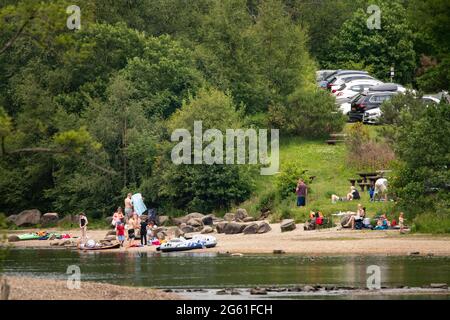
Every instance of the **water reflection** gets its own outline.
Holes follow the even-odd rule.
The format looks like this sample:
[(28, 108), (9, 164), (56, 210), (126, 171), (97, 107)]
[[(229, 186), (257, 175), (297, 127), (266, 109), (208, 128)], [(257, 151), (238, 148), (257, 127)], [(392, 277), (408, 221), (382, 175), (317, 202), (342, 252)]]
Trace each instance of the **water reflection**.
[(366, 269), (369, 265), (377, 265), (381, 267), (382, 286), (394, 287), (399, 285), (414, 286), (426, 285), (435, 282), (443, 282), (450, 283), (450, 258), (440, 257), (363, 257), (357, 256), (335, 257), (319, 257), (313, 258), (297, 255), (247, 255), (240, 257), (223, 256), (212, 253), (175, 253), (171, 254), (153, 253), (144, 253), (131, 250), (111, 253), (83, 252), (64, 250), (44, 250), (12, 250), (4, 263), (4, 271), (8, 273), (21, 273), (65, 279), (68, 265), (76, 264), (81, 267), (82, 279), (137, 286), (160, 287), (207, 287), (211, 288), (265, 286), (277, 285), (281, 286), (303, 284), (328, 284), (361, 287), (365, 287), (367, 278)]

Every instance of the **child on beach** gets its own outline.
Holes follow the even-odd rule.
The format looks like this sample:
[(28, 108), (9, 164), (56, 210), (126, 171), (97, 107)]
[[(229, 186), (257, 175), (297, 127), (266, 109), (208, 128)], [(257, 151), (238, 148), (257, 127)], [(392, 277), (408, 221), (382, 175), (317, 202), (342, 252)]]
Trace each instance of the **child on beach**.
[(147, 221), (143, 220), (141, 220), (140, 225), (140, 238), (141, 246), (146, 245), (147, 245)]
[(154, 232), (153, 232), (156, 227), (153, 220), (149, 220), (151, 221), (148, 221), (146, 229), (147, 236), (149, 240), (149, 244), (147, 245), (152, 245), (152, 241), (155, 235), (154, 236)]
[(121, 247), (123, 247), (125, 239), (125, 227), (123, 223), (122, 222), (118, 222), (116, 226), (116, 232), (117, 238), (119, 242)]

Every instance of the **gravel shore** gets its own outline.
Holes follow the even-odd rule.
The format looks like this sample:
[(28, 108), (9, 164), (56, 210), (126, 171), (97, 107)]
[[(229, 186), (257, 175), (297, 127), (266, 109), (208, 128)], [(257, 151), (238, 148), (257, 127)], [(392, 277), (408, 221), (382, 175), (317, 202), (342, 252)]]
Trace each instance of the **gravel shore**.
[[(203, 250), (209, 252), (252, 253), (271, 253), (275, 250), (280, 250), (285, 252), (312, 255), (393, 255), (404, 256), (413, 253), (425, 255), (450, 256), (450, 237), (419, 234), (400, 234), (398, 230), (377, 231), (367, 230), (340, 230), (336, 228), (308, 231), (304, 231), (302, 225), (298, 224), (295, 230), (281, 233), (280, 224), (271, 224), (272, 230), (264, 234), (255, 234), (247, 235), (241, 234), (229, 235), (213, 233), (218, 242), (217, 247)], [(9, 243), (13, 247), (19, 248), (36, 247), (50, 247), (50, 241), (42, 240), (32, 240)], [(103, 239), (108, 230), (88, 230), (88, 237), (98, 240)], [(127, 250), (151, 252), (156, 250), (155, 246), (125, 249), (112, 249), (111, 251)], [(59, 232), (66, 232), (74, 236), (79, 236), (79, 230), (68, 230)], [(7, 234), (14, 234), (35, 231), (30, 229), (12, 232)]]
[(80, 289), (71, 290), (67, 286), (67, 282), (63, 280), (46, 279), (31, 277), (14, 277), (8, 276), (7, 281), (10, 286), (10, 293), (9, 300), (137, 300), (175, 300), (180, 298), (177, 294), (164, 292), (160, 290), (131, 287), (121, 286), (102, 283), (90, 282), (81, 281)]

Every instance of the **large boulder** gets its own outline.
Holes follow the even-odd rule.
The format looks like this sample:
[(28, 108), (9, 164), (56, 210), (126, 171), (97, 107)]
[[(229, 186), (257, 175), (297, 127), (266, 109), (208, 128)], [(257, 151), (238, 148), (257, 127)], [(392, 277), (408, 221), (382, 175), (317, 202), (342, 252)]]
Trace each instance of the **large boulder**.
[(185, 217), (174, 217), (171, 219), (174, 225), (179, 226), (183, 224), (184, 222), (184, 224), (189, 220)]
[(189, 225), (184, 225), (180, 227), (181, 231), (185, 234), (187, 233), (191, 233), (195, 231), (193, 227)]
[(105, 222), (110, 226), (112, 226), (112, 222), (113, 218), (114, 217), (110, 216), (105, 218)]
[(202, 227), (203, 227), (202, 219), (198, 218), (192, 218), (187, 221), (187, 225), (191, 226), (195, 229)]
[(191, 213), (190, 213), (184, 217), (188, 220), (185, 221), (187, 221), (192, 218), (199, 219), (201, 220), (205, 215), (201, 213), (195, 212)]
[(6, 222), (9, 224), (15, 224), (15, 221), (17, 217), (17, 215), (11, 215), (6, 218)]
[(214, 221), (215, 216), (211, 214), (209, 215), (207, 215), (203, 217), (201, 221), (202, 221), (203, 225), (205, 225), (212, 226)]
[(237, 210), (234, 218), (236, 219), (234, 220), (242, 220), (242, 221), (246, 218), (248, 217), (248, 213), (247, 213), (246, 209), (240, 208), (238, 209)]
[(216, 231), (219, 233), (224, 233), (225, 228), (228, 223), (229, 222), (219, 222), (216, 226)]
[(243, 222), (253, 222), (257, 220), (253, 217), (249, 216), (247, 217), (241, 220), (243, 220)]
[(234, 220), (235, 218), (235, 214), (233, 213), (226, 213), (223, 218), (224, 220), (229, 222)]
[(170, 238), (177, 238), (184, 235), (184, 233), (179, 227), (175, 226), (167, 228), (166, 233)]
[(57, 223), (59, 219), (59, 217), (58, 213), (45, 213), (41, 218), (41, 222), (40, 220), (41, 225), (45, 226), (52, 225)]
[(8, 242), (16, 242), (20, 241), (20, 238), (16, 235), (11, 235), (9, 236), (8, 237)]
[(155, 223), (159, 226), (166, 226), (170, 224), (170, 217), (166, 215), (160, 215), (162, 216), (157, 216), (157, 223)]
[(266, 233), (270, 231), (271, 231), (271, 229), (270, 225), (266, 222), (263, 222), (259, 224), (259, 227), (257, 233), (259, 234)]
[(30, 209), (32, 210), (27, 210), (23, 211), (16, 217), (14, 223), (18, 226), (30, 226), (39, 224), (41, 219), (41, 213), (39, 210), (35, 209)]
[(235, 234), (242, 233), (242, 232), (246, 226), (247, 225), (235, 222), (230, 222), (225, 225), (224, 232), (226, 234)]
[(256, 222), (252, 222), (254, 223), (251, 223), (246, 226), (245, 227), (243, 231), (244, 234), (256, 234), (259, 228), (259, 226)]
[(206, 234), (211, 233), (215, 230), (210, 226), (204, 226), (202, 230), (201, 231), (202, 234)]
[(291, 231), (295, 229), (296, 229), (295, 221), (292, 219), (286, 219), (282, 221), (280, 226), (281, 228), (281, 232)]

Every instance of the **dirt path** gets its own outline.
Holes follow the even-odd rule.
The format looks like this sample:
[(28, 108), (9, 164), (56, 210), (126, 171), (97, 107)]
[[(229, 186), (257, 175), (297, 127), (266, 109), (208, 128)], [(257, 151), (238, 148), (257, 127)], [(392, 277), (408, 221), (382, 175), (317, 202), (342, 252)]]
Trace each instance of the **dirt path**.
[[(408, 255), (412, 252), (418, 252), (422, 255), (430, 254), (444, 256), (450, 256), (450, 236), (436, 236), (416, 234), (410, 234), (400, 235), (397, 230), (381, 231), (361, 230), (347, 230), (329, 229), (310, 231), (304, 231), (300, 223), (294, 231), (281, 233), (279, 224), (271, 224), (272, 230), (264, 234), (246, 235), (242, 234), (230, 235), (212, 233), (218, 240), (217, 247), (205, 250), (209, 252), (256, 253), (271, 253), (275, 250), (282, 250), (288, 253), (295, 253), (311, 255), (341, 255), (345, 254), (362, 255)], [(10, 244), (14, 247), (50, 247), (49, 241), (32, 240), (32, 241), (15, 242)], [(98, 240), (103, 239), (108, 230), (88, 230), (88, 237)], [(132, 248), (127, 250), (152, 252), (157, 250), (155, 246), (150, 247)], [(78, 230), (66, 231), (74, 236), (79, 236)], [(9, 234), (30, 232), (36, 230), (22, 230), (18, 232), (9, 232)], [(113, 249), (117, 251), (126, 249)]]

